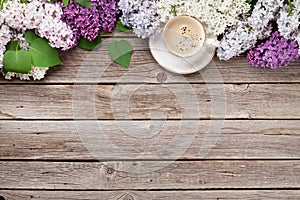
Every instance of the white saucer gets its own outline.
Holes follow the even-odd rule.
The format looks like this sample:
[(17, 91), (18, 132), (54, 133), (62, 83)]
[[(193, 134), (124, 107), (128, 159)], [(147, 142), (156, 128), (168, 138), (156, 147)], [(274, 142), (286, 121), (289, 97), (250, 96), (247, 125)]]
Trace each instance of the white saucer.
[(216, 40), (216, 35), (208, 35), (203, 47), (199, 52), (192, 56), (183, 58), (176, 55), (170, 52), (163, 41), (162, 32), (153, 37), (149, 39), (149, 44), (150, 50), (153, 56), (157, 63), (167, 70), (179, 74), (190, 74), (199, 71), (210, 63), (214, 55), (215, 55), (216, 45), (208, 43), (207, 41)]

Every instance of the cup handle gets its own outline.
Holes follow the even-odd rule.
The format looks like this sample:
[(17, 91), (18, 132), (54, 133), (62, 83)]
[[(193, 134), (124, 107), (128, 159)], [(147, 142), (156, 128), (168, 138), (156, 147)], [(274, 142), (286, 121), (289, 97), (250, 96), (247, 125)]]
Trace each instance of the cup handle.
[(221, 42), (216, 39), (211, 38), (207, 38), (207, 44), (212, 45), (216, 47), (219, 47), (220, 43)]

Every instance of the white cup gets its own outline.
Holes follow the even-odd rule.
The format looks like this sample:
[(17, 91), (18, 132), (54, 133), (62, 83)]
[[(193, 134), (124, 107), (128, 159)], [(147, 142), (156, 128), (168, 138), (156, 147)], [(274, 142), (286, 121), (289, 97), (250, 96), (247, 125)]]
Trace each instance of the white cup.
[(212, 41), (207, 38), (205, 28), (201, 22), (193, 17), (185, 15), (181, 15), (175, 17), (168, 22), (165, 26), (163, 30), (163, 39), (165, 44), (169, 51), (176, 55), (180, 57), (189, 57), (195, 55), (204, 46), (205, 42), (212, 45), (217, 46), (216, 40)]

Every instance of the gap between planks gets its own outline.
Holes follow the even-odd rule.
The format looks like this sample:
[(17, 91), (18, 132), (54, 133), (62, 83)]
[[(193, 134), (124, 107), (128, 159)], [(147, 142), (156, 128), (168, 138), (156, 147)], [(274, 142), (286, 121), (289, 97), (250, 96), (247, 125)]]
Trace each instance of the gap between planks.
[(300, 195), (300, 191), (290, 190), (230, 190), (226, 191), (222, 190), (216, 191), (172, 191), (136, 191), (132, 190), (124, 191), (45, 191), (33, 190), (29, 191), (19, 190), (0, 190), (0, 194), (8, 200), (12, 199), (17, 200), (35, 199), (42, 200), (70, 199), (77, 200), (101, 200), (105, 199), (116, 200), (151, 200), (164, 199), (183, 200), (181, 199), (190, 200), (205, 200), (228, 199), (241, 199), (245, 200), (262, 199), (267, 199), (271, 200), (275, 199), (282, 200), (298, 200)]

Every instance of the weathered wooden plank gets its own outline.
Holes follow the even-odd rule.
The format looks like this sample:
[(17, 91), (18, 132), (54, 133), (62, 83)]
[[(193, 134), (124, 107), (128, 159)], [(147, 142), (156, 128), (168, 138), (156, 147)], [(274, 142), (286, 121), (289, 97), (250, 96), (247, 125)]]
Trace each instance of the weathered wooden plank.
[[(213, 62), (208, 66), (199, 72), (189, 75), (178, 75), (167, 71), (158, 65), (151, 55), (150, 51), (146, 50), (134, 51), (132, 59), (129, 69), (125, 69), (111, 62), (111, 61), (106, 52), (100, 52), (100, 50), (95, 50), (87, 55), (85, 63), (79, 56), (79, 59), (74, 61), (74, 58), (81, 54), (87, 54), (80, 50), (73, 50), (75, 51), (65, 53), (63, 57), (65, 64), (63, 67), (56, 67), (51, 69), (49, 73), (52, 78), (45, 78), (44, 82), (72, 83), (75, 80), (84, 82), (103, 83), (172, 83), (184, 83), (188, 82), (195, 83), (258, 83), (262, 82), (271, 83), (300, 82), (300, 61), (292, 62), (288, 67), (284, 67), (277, 70), (251, 67), (248, 63), (246, 56), (237, 57), (229, 61), (221, 61), (216, 57), (214, 57)], [(84, 70), (84, 76), (86, 79), (81, 80), (75, 77), (82, 76), (77, 74), (79, 70), (86, 67), (84, 66), (88, 66), (88, 70)], [(97, 75), (100, 79), (95, 78), (95, 71), (98, 72)]]
[(279, 161), (266, 160), (264, 161), (178, 161), (174, 162), (164, 161), (142, 161), (128, 162), (124, 161), (108, 162), (14, 162), (0, 162), (0, 188), (5, 189), (79, 189), (83, 190), (90, 189), (122, 189), (126, 190), (135, 189), (186, 189), (227, 188), (231, 189), (238, 188), (242, 189), (251, 188), (293, 188), (295, 189), (300, 187), (300, 161), (291, 160)]
[(0, 89), (1, 102), (0, 107), (0, 118), (5, 119), (116, 119), (205, 119), (218, 118), (235, 119), (239, 118), (256, 119), (300, 119), (300, 101), (300, 84), (244, 84), (208, 85), (202, 84), (198, 85), (188, 84), (171, 84), (169, 85), (79, 85), (74, 86), (70, 85), (25, 85), (21, 87), (18, 85), (7, 85)]
[[(151, 52), (146, 50), (134, 51), (132, 59), (129, 69), (125, 69), (111, 62), (110, 58), (105, 51), (102, 52), (97, 49), (87, 55), (87, 54), (81, 50), (73, 50), (75, 51), (65, 53), (63, 57), (65, 62), (64, 70), (57, 67), (50, 70), (51, 79), (47, 78), (44, 82), (74, 82), (74, 80), (85, 82), (102, 83), (126, 83), (130, 82), (141, 83), (184, 83), (188, 82), (197, 83), (241, 83), (256, 82), (254, 83), (265, 82), (277, 83), (280, 82), (300, 82), (300, 61), (292, 62), (289, 66), (277, 70), (273, 70), (260, 68), (254, 68), (249, 65), (245, 56), (238, 57), (229, 61), (220, 61), (216, 56), (210, 65), (202, 70), (198, 73), (184, 76), (171, 73), (165, 70), (158, 65), (152, 57)], [(82, 76), (77, 74), (80, 69), (84, 68), (88, 65), (88, 70), (84, 70), (84, 75), (85, 79), (81, 80), (75, 77)], [(82, 58), (78, 57), (78, 61), (73, 59), (82, 54), (87, 56), (84, 63)], [(97, 75), (100, 79), (95, 78), (95, 71), (98, 72)], [(136, 48), (139, 50), (140, 46)]]
[[(99, 48), (92, 51), (85, 51), (80, 49), (76, 49), (61, 53), (61, 57), (65, 65), (56, 67), (50, 69), (46, 78), (38, 83), (66, 83), (71, 84), (75, 81), (99, 83), (159, 83), (163, 82), (168, 83), (183, 83), (187, 82), (200, 83), (224, 83), (257, 83), (262, 82), (273, 83), (300, 82), (300, 61), (293, 62), (287, 67), (282, 67), (281, 69), (275, 70), (250, 67), (245, 56), (238, 57), (229, 61), (220, 61), (215, 57), (212, 65), (207, 67), (199, 73), (185, 76), (175, 74), (168, 72), (162, 68), (155, 62), (150, 53), (147, 40), (132, 38), (127, 38), (133, 46), (134, 51), (130, 67), (126, 69), (113, 63), (108, 54), (107, 47), (110, 42), (123, 38), (105, 38), (102, 44)], [(0, 77), (0, 83), (25, 83), (22, 81), (13, 81), (9, 82)]]
[[(170, 120), (165, 122), (157, 121), (153, 122), (149, 121), (134, 121), (135, 129), (132, 122), (98, 121), (96, 124), (88, 121), (80, 122), (80, 125), (89, 127), (87, 133), (81, 133), (82, 129), (76, 130), (79, 126), (73, 121), (0, 121), (0, 159), (15, 159), (78, 160), (113, 159), (134, 159), (138, 158), (145, 159), (196, 159), (203, 158), (199, 152), (203, 144), (203, 137), (210, 136), (216, 137), (215, 143), (211, 143), (211, 149), (204, 159), (300, 159), (300, 124), (298, 120), (233, 120), (225, 121), (220, 134), (215, 132), (209, 133), (210, 121), (188, 121), (185, 128), (179, 132), (178, 125), (182, 122)], [(181, 136), (192, 137), (192, 142), (187, 145), (187, 149), (182, 152), (180, 145), (173, 147), (175, 152), (181, 152), (181, 154), (158, 154), (159, 150), (163, 147), (170, 147), (170, 142), (175, 138)], [(108, 143), (100, 144), (99, 140), (104, 140), (106, 136), (116, 146), (123, 150), (116, 154), (111, 154), (112, 145)], [(96, 138), (95, 142), (85, 146), (84, 145), (88, 138)], [(94, 149), (92, 145), (97, 145)], [(98, 158), (93, 156), (98, 154)], [(92, 149), (92, 153), (88, 151)]]
[(0, 194), (7, 200), (13, 199), (16, 200), (25, 200), (29, 199), (34, 200), (55, 200), (59, 199), (80, 200), (102, 200), (106, 199), (113, 200), (156, 200), (160, 199), (169, 200), (169, 199), (176, 200), (197, 200), (236, 199), (251, 200), (255, 199), (280, 200), (298, 200), (300, 195), (300, 190), (248, 190), (208, 191), (140, 191), (38, 191), (0, 190)]

